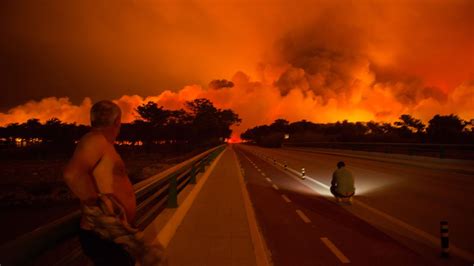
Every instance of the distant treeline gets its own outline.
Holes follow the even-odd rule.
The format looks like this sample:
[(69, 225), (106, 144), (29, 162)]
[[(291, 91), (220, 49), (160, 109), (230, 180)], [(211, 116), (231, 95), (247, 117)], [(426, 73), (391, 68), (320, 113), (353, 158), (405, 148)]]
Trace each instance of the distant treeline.
[(247, 130), (240, 135), (243, 140), (250, 141), (262, 146), (273, 147), (280, 147), (284, 141), (292, 143), (305, 142), (377, 142), (400, 143), (432, 143), (455, 144), (474, 144), (474, 129), (473, 120), (467, 121), (462, 119), (455, 115), (435, 115), (425, 126), (422, 121), (411, 116), (405, 114), (400, 116), (399, 120), (393, 123), (363, 122), (350, 122), (346, 121), (333, 123), (314, 123), (304, 120), (291, 123), (283, 119), (278, 119), (269, 125), (261, 125)]
[[(240, 123), (241, 120), (238, 115), (229, 109), (217, 109), (209, 99), (201, 98), (186, 102), (186, 109), (174, 110), (168, 110), (154, 102), (149, 102), (136, 108), (137, 119), (130, 123), (122, 124), (121, 131), (118, 139), (119, 143), (131, 146), (142, 146), (147, 150), (159, 145), (175, 145), (196, 146), (222, 142), (231, 135), (231, 126)], [(48, 150), (62, 149), (73, 146), (75, 142), (89, 130), (89, 126), (64, 123), (55, 117), (42, 124), (38, 119), (33, 118), (22, 124), (14, 123), (0, 129), (0, 138), (3, 147), (34, 146), (48, 146)]]

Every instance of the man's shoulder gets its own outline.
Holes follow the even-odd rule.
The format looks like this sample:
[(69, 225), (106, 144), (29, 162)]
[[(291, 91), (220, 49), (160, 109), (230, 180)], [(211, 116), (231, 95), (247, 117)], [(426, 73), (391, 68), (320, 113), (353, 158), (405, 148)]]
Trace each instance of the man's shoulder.
[(344, 168), (341, 169), (344, 174), (350, 176), (352, 176), (352, 172), (348, 169), (344, 167)]
[(334, 175), (339, 176), (345, 176), (349, 175), (352, 176), (352, 172), (347, 169), (348, 168), (342, 167), (344, 168), (337, 169), (334, 173)]
[(95, 132), (87, 132), (79, 141), (78, 146), (97, 147), (103, 147), (107, 145), (108, 143), (106, 139), (102, 134)]

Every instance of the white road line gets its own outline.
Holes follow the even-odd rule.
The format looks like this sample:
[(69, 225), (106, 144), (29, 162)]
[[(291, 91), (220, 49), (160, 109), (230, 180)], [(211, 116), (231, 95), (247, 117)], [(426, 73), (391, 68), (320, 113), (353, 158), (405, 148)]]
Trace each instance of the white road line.
[(291, 201), (286, 195), (283, 194), (281, 195), (284, 200), (288, 203), (292, 202)]
[(311, 221), (302, 211), (298, 209), (297, 211), (296, 209), (296, 212), (302, 220), (306, 223), (311, 223)]
[(273, 181), (269, 178), (266, 178), (266, 180), (270, 183)]
[(275, 190), (279, 190), (278, 185), (277, 187), (274, 183), (273, 186), (273, 187)]
[[(374, 208), (358, 200), (354, 199), (352, 204), (358, 205), (372, 212), (394, 224), (398, 226), (407, 230), (425, 241), (429, 243), (434, 247), (438, 247), (439, 243), (439, 238), (432, 235), (395, 217), (392, 216), (384, 212)], [(470, 252), (460, 248), (450, 243), (450, 249), (452, 253), (467, 260), (474, 260), (474, 255)], [(318, 185), (326, 189), (330, 189), (330, 187), (308, 176), (307, 175), (307, 179)], [(292, 171), (297, 173), (297, 171), (290, 169)]]
[[(438, 247), (440, 239), (422, 230), (415, 227), (396, 218), (374, 208), (358, 200), (354, 200), (354, 204), (356, 204), (367, 209), (368, 210), (382, 217), (396, 225), (405, 229), (416, 235), (421, 238), (430, 243), (434, 246)], [(452, 253), (467, 260), (471, 260), (474, 261), (474, 255), (470, 252), (463, 249), (459, 248), (451, 243), (449, 243), (450, 247), (451, 254)]]
[[(247, 220), (249, 225), (250, 233), (254, 249), (254, 253), (256, 258), (256, 265), (261, 266), (267, 266), (271, 265), (270, 260), (270, 253), (267, 248), (265, 241), (258, 226), (256, 219), (254, 210), (250, 199), (249, 194), (244, 183), (244, 178), (239, 176), (239, 182), (243, 198), (243, 201), (246, 213)], [(235, 151), (233, 156), (236, 156)]]
[(262, 176), (266, 176), (264, 172), (261, 172)]
[(321, 240), (333, 253), (342, 263), (350, 263), (350, 260), (334, 245), (329, 239), (325, 237), (320, 237)]

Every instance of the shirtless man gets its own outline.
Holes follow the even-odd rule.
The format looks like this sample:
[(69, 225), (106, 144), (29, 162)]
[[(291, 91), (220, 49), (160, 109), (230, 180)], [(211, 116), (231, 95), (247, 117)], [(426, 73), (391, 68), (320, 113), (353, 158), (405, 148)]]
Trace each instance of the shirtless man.
[[(118, 106), (110, 101), (100, 101), (92, 106), (90, 113), (92, 130), (81, 138), (71, 159), (64, 170), (64, 179), (70, 189), (80, 200), (82, 205), (96, 205), (99, 194), (110, 194), (116, 199), (123, 209), (129, 224), (133, 225), (136, 209), (136, 201), (134, 191), (126, 172), (124, 164), (114, 147), (114, 142), (119, 133), (121, 122), (121, 112)], [(84, 252), (94, 261), (95, 265), (134, 265), (134, 259), (119, 245), (110, 240), (99, 237), (86, 222), (83, 214), (79, 236)]]

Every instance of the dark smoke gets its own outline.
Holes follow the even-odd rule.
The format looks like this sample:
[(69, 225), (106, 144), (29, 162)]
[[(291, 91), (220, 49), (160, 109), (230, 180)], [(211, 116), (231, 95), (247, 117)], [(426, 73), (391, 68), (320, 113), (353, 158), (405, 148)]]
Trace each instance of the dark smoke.
[(225, 79), (214, 79), (216, 80), (212, 80), (209, 84), (209, 88), (212, 89), (230, 88), (234, 87), (234, 83)]

